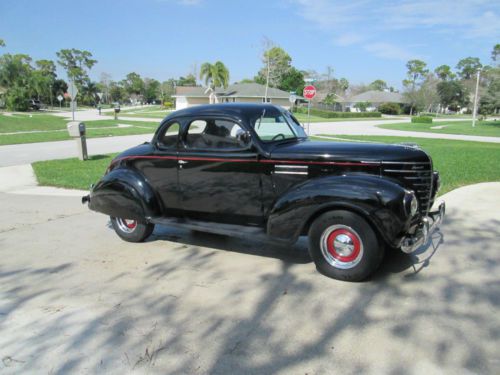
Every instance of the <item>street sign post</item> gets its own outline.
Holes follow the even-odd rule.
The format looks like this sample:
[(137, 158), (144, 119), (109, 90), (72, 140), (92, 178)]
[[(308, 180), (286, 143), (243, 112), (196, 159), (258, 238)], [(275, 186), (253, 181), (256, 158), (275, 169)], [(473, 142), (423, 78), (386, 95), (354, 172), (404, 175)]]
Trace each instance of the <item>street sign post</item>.
[(60, 105), (60, 111), (61, 109), (61, 104), (63, 99), (64, 99), (62, 95), (59, 94), (57, 97), (58, 100)]
[(315, 97), (316, 93), (316, 88), (312, 85), (307, 85), (309, 86), (305, 86), (303, 91), (303, 95), (307, 100), (308, 98), (308, 125), (307, 132), (309, 136), (310, 130), (310, 112), (311, 100)]
[(78, 89), (72, 80), (71, 82), (70, 80), (68, 87), (68, 92), (71, 98), (71, 104), (70, 104), (72, 112), (72, 116), (73, 122), (75, 119), (76, 101), (76, 97), (78, 93)]

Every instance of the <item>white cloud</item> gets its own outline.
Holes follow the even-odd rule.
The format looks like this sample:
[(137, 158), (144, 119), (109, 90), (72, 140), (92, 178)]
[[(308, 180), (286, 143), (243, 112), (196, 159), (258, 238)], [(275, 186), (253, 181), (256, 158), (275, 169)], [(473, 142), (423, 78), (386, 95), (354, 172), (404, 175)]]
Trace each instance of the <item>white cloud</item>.
[(335, 44), (336, 44), (340, 46), (347, 46), (360, 43), (361, 42), (367, 38), (365, 37), (355, 33), (347, 33), (339, 36), (334, 39)]
[(202, 0), (178, 0), (178, 4), (179, 3), (183, 5), (187, 5), (189, 6), (201, 4)]
[(202, 0), (156, 0), (157, 2), (166, 3), (174, 3), (186, 6), (193, 6), (201, 4), (204, 1)]
[(385, 42), (393, 39), (395, 30), (409, 30), (414, 31), (417, 38), (420, 31), (425, 30), (432, 33), (452, 35), (455, 40), (463, 40), (481, 38), (488, 38), (495, 41), (500, 38), (500, 0), (415, 0), (387, 1), (380, 0), (376, 3), (365, 0), (340, 1), (336, 0), (287, 0), (295, 6), (297, 13), (311, 24), (331, 35), (334, 43), (340, 46), (360, 45), (367, 51), (379, 57), (396, 59), (400, 60), (415, 55), (408, 48)]
[(378, 57), (386, 59), (392, 59), (396, 60), (407, 61), (411, 59), (420, 58), (417, 54), (392, 44), (384, 42), (365, 44), (362, 48)]
[[(489, 37), (494, 38), (500, 36), (500, 2), (497, 1), (474, 0), (463, 1), (449, 0), (421, 0), (417, 2), (405, 0), (401, 2), (383, 7), (379, 11), (380, 16), (383, 16), (384, 26), (389, 29), (409, 29), (422, 27), (435, 29), (439, 32), (455, 33), (459, 32), (458, 37), (470, 38)], [(494, 6), (495, 1), (498, 6)]]

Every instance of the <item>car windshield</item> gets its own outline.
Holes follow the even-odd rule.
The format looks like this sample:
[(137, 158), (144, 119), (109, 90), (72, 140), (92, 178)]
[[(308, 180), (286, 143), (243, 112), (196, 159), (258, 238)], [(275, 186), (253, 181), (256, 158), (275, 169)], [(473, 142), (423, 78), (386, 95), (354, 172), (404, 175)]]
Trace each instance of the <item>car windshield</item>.
[(303, 128), (298, 121), (288, 112), (272, 111), (264, 109), (260, 117), (253, 118), (252, 125), (255, 131), (261, 140), (265, 142), (281, 141), (282, 140), (308, 138)]

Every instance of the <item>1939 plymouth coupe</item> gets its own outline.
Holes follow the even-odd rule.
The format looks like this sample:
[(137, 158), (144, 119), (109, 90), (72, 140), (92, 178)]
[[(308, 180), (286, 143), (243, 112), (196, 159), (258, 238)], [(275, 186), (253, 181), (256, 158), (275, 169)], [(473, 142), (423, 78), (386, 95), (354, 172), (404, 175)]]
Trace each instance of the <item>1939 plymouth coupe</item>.
[(302, 235), (308, 236), (310, 254), (320, 272), (332, 278), (355, 281), (365, 279), (378, 268), (386, 248), (398, 248), (410, 254), (427, 241), (429, 234), (441, 223), (445, 209), (444, 201), (436, 211), (430, 212), (440, 184), (439, 173), (434, 171), (430, 156), (414, 145), (394, 145), (367, 143), (321, 142), (309, 140), (298, 120), (288, 110), (269, 104), (235, 104), (197, 106), (173, 112), (161, 122), (151, 141), (125, 151), (112, 161), (104, 176), (82, 200), (90, 209), (110, 216), (113, 228), (122, 239), (133, 242), (144, 241), (152, 232), (156, 224), (251, 238), (265, 238), (292, 245)]

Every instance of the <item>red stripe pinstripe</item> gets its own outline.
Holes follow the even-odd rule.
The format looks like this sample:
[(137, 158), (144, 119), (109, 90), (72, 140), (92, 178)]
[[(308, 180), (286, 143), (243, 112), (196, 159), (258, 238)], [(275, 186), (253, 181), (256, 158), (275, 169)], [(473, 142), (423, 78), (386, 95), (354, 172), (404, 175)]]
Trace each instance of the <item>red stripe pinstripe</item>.
[(376, 167), (380, 165), (378, 162), (346, 162), (324, 161), (312, 161), (290, 160), (262, 159), (264, 160), (248, 159), (218, 158), (206, 157), (195, 157), (185, 156), (181, 157), (173, 156), (128, 156), (116, 160), (111, 164), (115, 164), (120, 161), (134, 159), (157, 159), (174, 160), (179, 159), (193, 161), (225, 162), (252, 163), (261, 162), (259, 163), (274, 164), (286, 164), (309, 165), (329, 165), (352, 166), (361, 166)]

